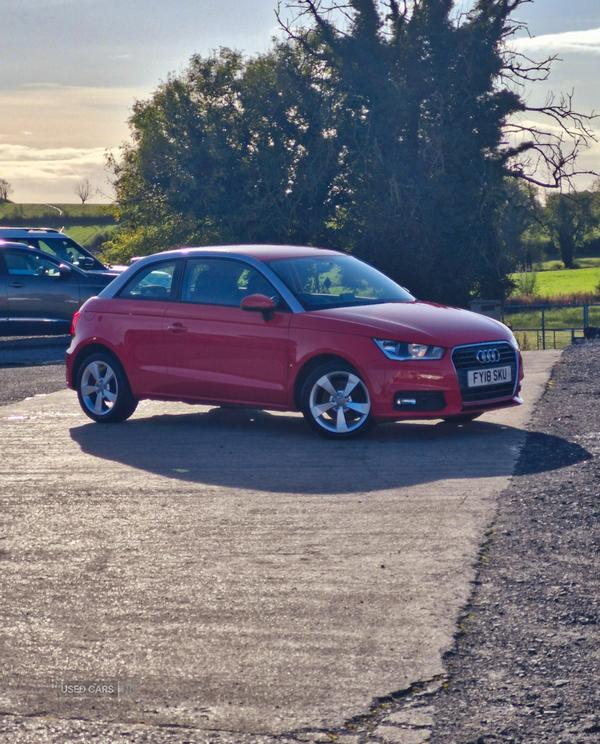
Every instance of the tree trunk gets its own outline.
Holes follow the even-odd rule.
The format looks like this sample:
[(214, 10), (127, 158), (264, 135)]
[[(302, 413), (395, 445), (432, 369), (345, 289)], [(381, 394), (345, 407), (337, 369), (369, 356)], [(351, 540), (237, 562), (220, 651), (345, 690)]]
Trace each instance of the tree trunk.
[(569, 232), (561, 232), (558, 236), (558, 242), (562, 260), (566, 268), (569, 269), (573, 268), (575, 253), (575, 241), (573, 235)]

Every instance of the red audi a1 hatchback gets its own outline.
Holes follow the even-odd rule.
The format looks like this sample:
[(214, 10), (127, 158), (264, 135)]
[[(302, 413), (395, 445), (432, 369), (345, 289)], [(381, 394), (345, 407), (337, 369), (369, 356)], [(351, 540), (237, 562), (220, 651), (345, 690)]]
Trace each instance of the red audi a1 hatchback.
[(87, 301), (73, 320), (73, 340), (67, 352), (68, 386), (77, 391), (82, 410), (96, 422), (120, 422), (132, 415), (140, 399), (178, 400), (193, 403), (302, 412), (311, 428), (324, 437), (340, 439), (355, 437), (367, 431), (373, 422), (406, 419), (472, 420), (485, 411), (521, 404), (520, 385), (523, 375), (521, 355), (512, 332), (503, 324), (473, 312), (416, 301), (409, 292), (369, 265), (338, 251), (306, 247), (244, 245), (209, 248), (184, 248), (146, 257), (136, 262), (97, 296)]

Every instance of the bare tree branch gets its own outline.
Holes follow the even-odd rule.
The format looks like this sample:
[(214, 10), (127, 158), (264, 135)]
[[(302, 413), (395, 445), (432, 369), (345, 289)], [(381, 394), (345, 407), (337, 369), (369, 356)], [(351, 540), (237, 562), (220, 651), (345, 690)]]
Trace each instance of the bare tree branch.
[(92, 185), (88, 177), (81, 181), (80, 181), (74, 185), (73, 190), (76, 195), (81, 199), (81, 203), (83, 204), (87, 201), (94, 196), (97, 191)]
[(4, 202), (8, 201), (8, 198), (14, 189), (8, 181), (4, 179), (0, 179), (0, 202)]

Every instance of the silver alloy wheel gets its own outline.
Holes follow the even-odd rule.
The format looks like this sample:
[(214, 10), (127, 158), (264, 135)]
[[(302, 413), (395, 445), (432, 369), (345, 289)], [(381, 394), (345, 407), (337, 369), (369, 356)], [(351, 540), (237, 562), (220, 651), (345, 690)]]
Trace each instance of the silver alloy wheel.
[(346, 434), (354, 431), (360, 427), (369, 416), (371, 406), (368, 391), (361, 379), (350, 371), (340, 370), (327, 373), (318, 379), (314, 384), (310, 392), (309, 403), (310, 411), (314, 421), (326, 430), (335, 434)]
[(81, 376), (80, 388), (82, 400), (88, 409), (97, 416), (105, 416), (111, 412), (117, 400), (119, 392), (119, 386), (114, 370), (105, 362), (98, 360), (87, 365)]

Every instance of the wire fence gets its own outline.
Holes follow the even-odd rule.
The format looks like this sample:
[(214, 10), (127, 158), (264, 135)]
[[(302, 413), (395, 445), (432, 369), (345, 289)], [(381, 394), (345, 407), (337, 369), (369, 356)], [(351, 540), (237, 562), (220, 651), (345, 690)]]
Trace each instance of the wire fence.
[(502, 307), (502, 321), (513, 331), (523, 350), (538, 349), (555, 349), (564, 348), (584, 338), (584, 329), (591, 327), (600, 327), (600, 303), (596, 304), (560, 305), (506, 305)]

